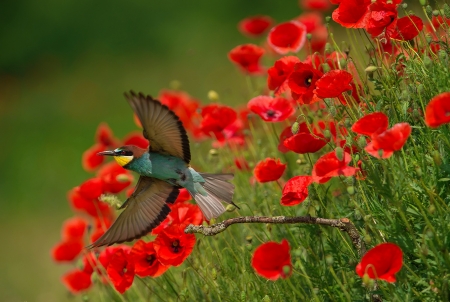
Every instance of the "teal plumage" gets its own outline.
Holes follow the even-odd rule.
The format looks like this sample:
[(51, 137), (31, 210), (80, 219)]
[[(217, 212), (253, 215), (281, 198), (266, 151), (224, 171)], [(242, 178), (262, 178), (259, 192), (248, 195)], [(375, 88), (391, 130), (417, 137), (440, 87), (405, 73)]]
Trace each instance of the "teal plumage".
[(234, 185), (229, 182), (233, 179), (233, 174), (219, 174), (199, 173), (189, 166), (191, 156), (187, 134), (179, 118), (167, 107), (149, 96), (145, 96), (141, 93), (137, 94), (131, 91), (130, 94), (124, 94), (138, 117), (143, 127), (143, 136), (149, 140), (150, 146), (148, 150), (130, 145), (121, 147), (111, 151), (100, 152), (99, 155), (106, 155), (113, 156), (120, 165), (139, 174), (140, 178), (132, 195), (126, 200), (122, 206), (123, 211), (105, 234), (92, 244), (90, 248), (133, 240), (146, 234), (163, 221), (171, 209), (166, 205), (175, 201), (181, 188), (186, 188), (197, 203), (205, 216), (208, 220), (217, 217), (225, 211), (222, 201), (233, 204)]

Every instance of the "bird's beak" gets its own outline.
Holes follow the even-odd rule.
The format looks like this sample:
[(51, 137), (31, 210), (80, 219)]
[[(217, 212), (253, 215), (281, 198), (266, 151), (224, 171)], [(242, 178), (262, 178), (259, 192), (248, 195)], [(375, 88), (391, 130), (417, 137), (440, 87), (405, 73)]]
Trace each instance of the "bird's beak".
[(103, 152), (98, 152), (97, 155), (108, 156), (114, 156), (116, 155), (114, 151), (101, 151)]

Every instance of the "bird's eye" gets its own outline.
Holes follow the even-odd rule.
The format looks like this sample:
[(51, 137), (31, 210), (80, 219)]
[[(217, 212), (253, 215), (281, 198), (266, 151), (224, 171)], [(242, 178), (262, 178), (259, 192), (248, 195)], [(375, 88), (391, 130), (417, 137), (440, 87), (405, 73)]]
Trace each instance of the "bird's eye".
[(127, 153), (127, 151), (123, 150), (121, 150), (120, 155), (126, 155)]

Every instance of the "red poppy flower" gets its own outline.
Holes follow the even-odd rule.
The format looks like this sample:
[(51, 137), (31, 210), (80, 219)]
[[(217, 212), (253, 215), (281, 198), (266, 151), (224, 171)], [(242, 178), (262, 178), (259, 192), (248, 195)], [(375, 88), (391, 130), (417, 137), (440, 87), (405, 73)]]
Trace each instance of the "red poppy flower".
[(375, 134), (371, 136), (372, 140), (370, 144), (366, 146), (365, 150), (370, 154), (375, 157), (380, 158), (387, 158), (391, 156), (393, 152), (401, 149), (405, 143), (411, 133), (411, 126), (407, 123), (400, 123), (395, 125), (391, 128), (381, 133)]
[(103, 192), (103, 181), (99, 178), (91, 178), (84, 182), (79, 186), (79, 192), (82, 197), (86, 199), (95, 199), (99, 197)]
[(82, 240), (86, 231), (87, 227), (87, 223), (83, 218), (79, 217), (73, 217), (68, 219), (63, 223), (61, 235), (63, 240), (70, 240), (74, 239), (78, 240)]
[(279, 24), (271, 29), (268, 36), (268, 43), (274, 51), (280, 54), (286, 54), (289, 52), (298, 52), (303, 46), (305, 44), (307, 31), (305, 25), (297, 21), (294, 20)]
[(138, 276), (143, 277), (149, 276), (153, 277), (157, 277), (163, 274), (170, 266), (168, 266), (161, 264), (157, 257), (156, 252), (153, 246), (153, 242), (147, 242), (147, 243), (142, 240), (138, 240), (133, 246), (130, 252), (131, 257), (132, 257), (135, 264), (135, 272)]
[(63, 240), (63, 241), (59, 243), (53, 247), (51, 252), (53, 260), (57, 262), (70, 262), (74, 260), (80, 254), (84, 247), (83, 241), (79, 240)]
[(158, 258), (161, 263), (165, 265), (169, 265), (178, 266), (182, 264), (185, 259), (189, 256), (193, 249), (196, 241), (195, 235), (191, 234), (184, 234), (184, 226), (172, 224), (157, 236), (154, 242), (154, 248), (156, 251)]
[(262, 183), (266, 182), (275, 181), (281, 177), (284, 172), (286, 168), (286, 164), (281, 163), (279, 159), (266, 158), (265, 160), (258, 162), (254, 169), (254, 175), (258, 182)]
[(70, 271), (63, 275), (62, 280), (63, 284), (67, 287), (68, 290), (74, 294), (76, 294), (88, 289), (91, 287), (92, 283), (90, 274), (83, 271), (83, 270), (76, 269), (71, 271)]
[(308, 195), (308, 187), (312, 182), (311, 176), (296, 176), (287, 181), (283, 189), (280, 203), (285, 206), (293, 206), (301, 203), (305, 200)]
[(329, 0), (300, 0), (300, 5), (303, 9), (307, 10), (326, 11), (331, 8), (331, 4)]
[(103, 182), (104, 191), (115, 194), (115, 193), (119, 193), (125, 189), (130, 185), (133, 180), (133, 177), (130, 172), (119, 165), (115, 162), (110, 162), (102, 167), (98, 172), (97, 175)]
[(256, 45), (252, 44), (243, 44), (245, 45), (240, 45), (232, 49), (228, 54), (229, 59), (244, 71), (250, 74), (260, 74), (263, 70), (259, 62), (265, 51), (264, 49)]
[(149, 146), (149, 141), (142, 136), (142, 132), (133, 132), (131, 133), (130, 133), (124, 138), (123, 145), (134, 145), (144, 149), (147, 149)]
[(355, 123), (353, 125), (351, 129), (355, 132), (359, 134), (370, 136), (374, 134), (380, 133), (385, 131), (388, 127), (388, 117), (384, 113), (380, 112), (376, 112), (366, 115), (361, 118)]
[(131, 249), (129, 246), (125, 245), (117, 245), (113, 246), (109, 246), (104, 249), (98, 256), (98, 260), (102, 265), (106, 270), (114, 254), (119, 250), (123, 250), (127, 255)]
[(337, 9), (333, 11), (332, 15), (332, 19), (344, 27), (349, 28), (364, 28), (366, 24), (370, 13), (369, 8), (370, 3), (371, 5), (371, 0), (341, 0), (339, 6)]
[(370, 4), (370, 12), (365, 28), (368, 33), (374, 38), (380, 36), (389, 40), (396, 28), (397, 24), (398, 11), (397, 10), (398, 3), (395, 3), (395, 1), (390, 1), (390, 3), (381, 1)]
[(112, 283), (117, 291), (123, 294), (132, 284), (134, 279), (135, 273), (135, 269), (134, 262), (129, 253), (124, 251), (122, 248), (119, 248), (112, 256), (107, 267), (107, 273)]
[(284, 92), (288, 88), (289, 88), (287, 80), (290, 74), (294, 71), (294, 67), (296, 63), (300, 62), (300, 58), (293, 56), (285, 56), (275, 62), (273, 67), (268, 68), (268, 86), (270, 90), (274, 90), (274, 94), (278, 95)]
[(292, 264), (291, 260), (289, 242), (284, 238), (281, 243), (272, 242), (268, 242), (263, 244), (256, 248), (252, 257), (252, 267), (255, 269), (256, 273), (267, 279), (272, 280), (276, 280), (280, 277), (285, 278), (289, 277), (292, 272)]
[(264, 121), (271, 122), (276, 122), (283, 121), (290, 117), (295, 111), (292, 105), (291, 101), (280, 97), (273, 98), (269, 96), (257, 96), (249, 101), (247, 105), (250, 110), (255, 113), (259, 115)]
[(96, 132), (95, 139), (96, 142), (103, 145), (107, 147), (115, 147), (118, 145), (118, 141), (114, 136), (112, 131), (109, 126), (105, 123), (101, 123), (98, 127)]
[(344, 155), (342, 161), (337, 158), (335, 151), (331, 151), (318, 159), (314, 165), (312, 172), (312, 181), (319, 183), (325, 183), (332, 178), (340, 175), (347, 176), (351, 176), (356, 174), (356, 172), (360, 169), (348, 166), (351, 160), (350, 154), (346, 152), (343, 152)]
[(206, 134), (209, 135), (212, 133), (216, 136), (218, 140), (224, 140), (225, 138), (224, 134), (222, 133), (225, 128), (230, 125), (235, 121), (237, 117), (237, 113), (233, 108), (216, 104), (211, 104), (202, 108), (202, 116), (203, 118), (200, 125), (201, 130)]
[(428, 127), (435, 128), (439, 127), (443, 124), (450, 123), (450, 92), (445, 92), (436, 96), (430, 101), (426, 107), (425, 114), (425, 122)]
[(312, 67), (311, 65), (300, 62), (294, 65), (294, 71), (290, 75), (288, 79), (288, 83), (293, 99), (298, 101), (301, 104), (308, 104), (313, 103), (321, 99), (315, 96), (313, 92), (316, 87), (316, 83), (318, 79), (322, 77), (323, 73), (320, 71)]
[(261, 35), (262, 34), (273, 24), (273, 19), (269, 16), (252, 16), (254, 17), (250, 17), (246, 18), (239, 22), (238, 27), (238, 28), (242, 34), (252, 37), (256, 37)]
[(97, 168), (104, 162), (105, 158), (104, 156), (98, 156), (97, 153), (103, 151), (108, 148), (105, 145), (101, 144), (95, 144), (83, 153), (82, 158), (82, 165), (85, 170), (89, 172), (93, 171)]
[(250, 169), (250, 167), (248, 163), (245, 158), (241, 157), (238, 157), (234, 159), (235, 166), (240, 170), (243, 171), (249, 171)]
[(297, 134), (291, 136), (285, 139), (283, 143), (286, 148), (294, 152), (301, 154), (310, 153), (314, 153), (318, 151), (326, 145), (328, 141), (323, 135), (317, 131), (314, 131), (314, 134), (310, 132), (306, 123), (304, 122), (300, 124)]
[(327, 140), (321, 135), (315, 135), (310, 133), (306, 133), (302, 132), (292, 136), (288, 138), (284, 141), (284, 146), (290, 150), (296, 153), (302, 154), (309, 153), (315, 153), (321, 149), (327, 144)]
[(297, 17), (296, 20), (304, 24), (307, 30), (307, 33), (310, 33), (323, 24), (323, 17), (321, 13), (314, 11), (310, 12), (304, 13)]
[(80, 187), (76, 187), (69, 191), (68, 196), (70, 203), (74, 210), (82, 211), (88, 214), (93, 217), (98, 217), (111, 216), (112, 214), (111, 208), (104, 202), (102, 202), (97, 199), (87, 199), (83, 197), (80, 193)]
[(313, 92), (320, 98), (331, 98), (338, 97), (344, 92), (352, 89), (351, 83), (353, 79), (352, 75), (346, 71), (342, 70), (331, 70), (325, 74), (319, 79), (317, 80), (316, 84), (316, 88)]
[(178, 202), (171, 206), (171, 211), (169, 214), (161, 224), (152, 230), (152, 235), (157, 235), (169, 226), (173, 224), (186, 226), (190, 224), (196, 225), (200, 225), (203, 221), (203, 215), (198, 205), (189, 203), (182, 202)]
[(183, 188), (179, 190), (179, 194), (177, 198), (174, 203), (182, 203), (186, 201), (191, 200), (192, 198), (188, 190), (184, 188)]
[(398, 19), (397, 22), (397, 29), (390, 38), (406, 41), (407, 41), (411, 40), (416, 37), (423, 28), (423, 21), (419, 17), (412, 15), (404, 17)]
[(165, 105), (174, 112), (179, 118), (182, 122), (184, 127), (189, 131), (193, 132), (197, 129), (200, 122), (200, 114), (197, 112), (200, 107), (200, 101), (191, 97), (187, 92), (181, 91), (162, 90), (159, 94), (158, 97), (161, 103)]
[(400, 271), (403, 263), (403, 253), (399, 246), (393, 243), (382, 243), (369, 250), (362, 258), (360, 263), (356, 267), (356, 272), (361, 278), (366, 274), (372, 279), (380, 279), (389, 282), (396, 282), (395, 274)]

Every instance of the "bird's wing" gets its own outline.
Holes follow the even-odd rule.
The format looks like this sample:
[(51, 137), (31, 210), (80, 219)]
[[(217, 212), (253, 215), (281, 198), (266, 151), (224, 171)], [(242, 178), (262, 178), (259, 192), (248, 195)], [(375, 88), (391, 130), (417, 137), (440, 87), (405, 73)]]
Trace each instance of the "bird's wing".
[(141, 93), (137, 94), (130, 90), (130, 94), (125, 93), (126, 98), (137, 115), (143, 127), (143, 134), (150, 142), (150, 151), (175, 156), (181, 158), (188, 164), (191, 158), (189, 142), (186, 131), (182, 123), (179, 119), (177, 115), (166, 106), (155, 100), (150, 96), (146, 96)]
[(134, 240), (146, 234), (161, 223), (169, 213), (170, 209), (166, 203), (173, 203), (179, 195), (179, 189), (161, 180), (149, 177), (141, 176), (135, 190), (125, 203), (125, 208), (109, 229), (97, 240), (87, 248), (91, 248)]

